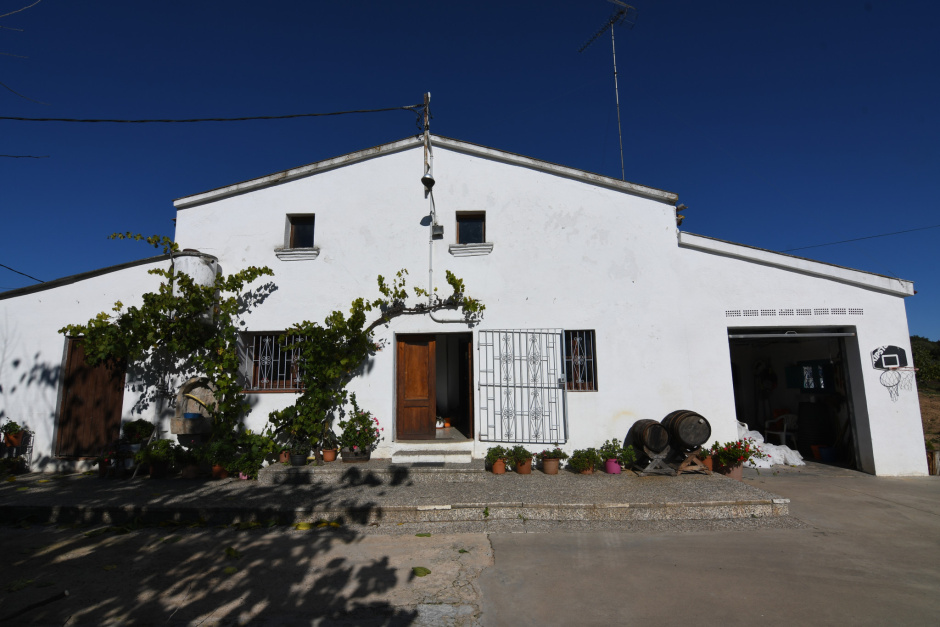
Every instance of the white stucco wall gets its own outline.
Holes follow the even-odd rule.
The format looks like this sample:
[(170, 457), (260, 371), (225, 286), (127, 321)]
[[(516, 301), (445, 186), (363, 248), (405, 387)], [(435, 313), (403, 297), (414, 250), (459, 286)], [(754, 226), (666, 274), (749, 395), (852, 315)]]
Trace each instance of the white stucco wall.
[[(167, 262), (155, 262), (132, 266), (64, 284), (53, 283), (54, 287), (29, 291), (25, 294), (0, 298), (0, 409), (4, 418), (11, 418), (34, 433), (31, 464), (32, 469), (49, 471), (74, 467), (71, 463), (54, 458), (57, 417), (62, 390), (67, 340), (58, 330), (69, 324), (83, 323), (103, 311), (109, 312), (117, 299), (128, 306), (140, 304), (142, 294), (157, 288), (160, 279), (147, 274), (147, 270)], [(136, 395), (128, 387), (125, 391), (122, 415), (126, 420), (141, 417), (154, 420), (153, 412), (131, 415)]]
[[(798, 262), (785, 269), (766, 264), (758, 253), (748, 252), (750, 260), (678, 246), (673, 204), (634, 195), (601, 180), (598, 184), (439, 146), (434, 152), (435, 196), (439, 222), (445, 226), (444, 239), (433, 244), (434, 285), (446, 295), (445, 268), (464, 278), (470, 295), (481, 298), (487, 307), (480, 329), (566, 328), (596, 330), (598, 392), (568, 393), (569, 449), (598, 445), (612, 436), (621, 439), (637, 418), (660, 419), (675, 409), (692, 409), (710, 418), (715, 441), (736, 438), (735, 407), (730, 373), (728, 328), (760, 325), (774, 327), (851, 326), (857, 329), (860, 370), (853, 378), (858, 424), (871, 424), (871, 434), (861, 434), (866, 470), (880, 474), (925, 474), (916, 393), (908, 393), (892, 404), (864, 353), (886, 342), (909, 349), (903, 298), (863, 273)], [(333, 309), (346, 309), (353, 297), (376, 295), (375, 276), (389, 277), (402, 267), (410, 271), (409, 285), (428, 286), (428, 227), (421, 224), (429, 206), (419, 182), (424, 162), (420, 146), (235, 195), (217, 194), (200, 202), (184, 199), (178, 214), (177, 243), (217, 256), (225, 272), (251, 265), (272, 267), (278, 289), (246, 322), (246, 331), (278, 331), (303, 318), (320, 321)], [(351, 385), (361, 404), (380, 417), (387, 439), (376, 455), (390, 454), (394, 429), (394, 334), (467, 331), (462, 325), (440, 325), (425, 317), (406, 317), (378, 330), (376, 337), (388, 346)], [(280, 261), (273, 250), (284, 244), (286, 214), (315, 213), (317, 260)], [(456, 212), (486, 211), (486, 239), (495, 246), (488, 256), (454, 257), (447, 249), (455, 240)], [(798, 319), (726, 318), (725, 310), (748, 308), (861, 308), (864, 316), (810, 316)], [(270, 411), (291, 402), (291, 394), (254, 394), (251, 424), (260, 428)], [(475, 455), (482, 455), (489, 443), (475, 443)]]

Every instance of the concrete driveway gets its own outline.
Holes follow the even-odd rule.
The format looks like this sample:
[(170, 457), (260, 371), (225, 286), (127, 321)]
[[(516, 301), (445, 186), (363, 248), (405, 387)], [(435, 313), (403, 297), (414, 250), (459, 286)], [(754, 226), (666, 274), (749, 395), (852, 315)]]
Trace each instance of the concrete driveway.
[(488, 626), (566, 624), (782, 626), (843, 624), (860, 625), (940, 625), (940, 478), (883, 478), (812, 464), (802, 469), (746, 471), (746, 482), (791, 499), (791, 515), (805, 523), (801, 528), (651, 533), (490, 534), (496, 564), (481, 575), (482, 609), (481, 623)]

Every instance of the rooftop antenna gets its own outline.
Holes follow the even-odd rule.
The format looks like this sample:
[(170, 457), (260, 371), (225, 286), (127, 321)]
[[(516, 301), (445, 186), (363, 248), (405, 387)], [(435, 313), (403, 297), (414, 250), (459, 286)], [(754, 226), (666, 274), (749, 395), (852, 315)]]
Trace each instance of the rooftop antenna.
[(615, 90), (618, 124), (618, 134), (620, 147), (621, 177), (625, 181), (622, 133), (619, 99), (618, 76), (616, 62), (614, 27), (623, 24), (632, 29), (636, 22), (637, 16), (637, 9), (618, 0), (607, 0), (616, 6), (615, 10), (591, 38), (578, 49), (579, 54), (585, 50), (607, 30), (610, 30), (613, 58)]

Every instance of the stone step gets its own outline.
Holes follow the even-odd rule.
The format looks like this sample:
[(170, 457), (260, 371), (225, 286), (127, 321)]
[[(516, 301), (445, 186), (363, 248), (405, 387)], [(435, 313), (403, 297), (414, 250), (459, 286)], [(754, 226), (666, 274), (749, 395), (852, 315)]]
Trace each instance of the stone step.
[(391, 460), (392, 464), (470, 464), (472, 460), (471, 450), (447, 449), (401, 449), (393, 452)]

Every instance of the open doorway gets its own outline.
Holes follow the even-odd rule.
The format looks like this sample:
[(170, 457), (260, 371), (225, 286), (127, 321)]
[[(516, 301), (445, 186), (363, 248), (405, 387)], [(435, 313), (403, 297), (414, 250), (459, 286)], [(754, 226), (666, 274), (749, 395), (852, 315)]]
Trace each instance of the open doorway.
[(396, 386), (396, 439), (444, 442), (467, 441), (473, 438), (473, 394), (472, 333), (441, 333), (439, 334), (397, 335)]
[(747, 424), (749, 429), (761, 432), (768, 443), (785, 444), (799, 451), (805, 459), (834, 464), (856, 469), (860, 467), (856, 421), (853, 409), (846, 338), (854, 336), (854, 329), (838, 328), (802, 329), (798, 332), (770, 328), (729, 330), (729, 342), (737, 419)]

